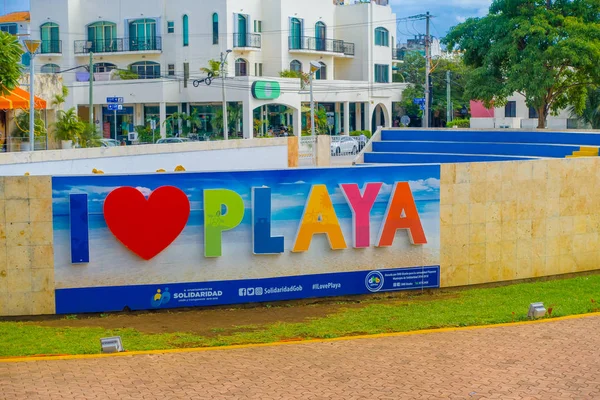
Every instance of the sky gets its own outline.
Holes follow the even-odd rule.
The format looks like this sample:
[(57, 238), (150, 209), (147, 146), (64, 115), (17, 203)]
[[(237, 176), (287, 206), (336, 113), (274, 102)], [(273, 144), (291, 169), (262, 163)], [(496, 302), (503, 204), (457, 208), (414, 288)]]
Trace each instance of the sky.
[(7, 13), (17, 11), (25, 11), (29, 9), (29, 0), (0, 0), (0, 16)]
[[(391, 5), (398, 18), (402, 18), (425, 13), (428, 11), (436, 18), (432, 18), (431, 35), (440, 38), (444, 36), (449, 28), (465, 20), (466, 18), (486, 15), (492, 0), (446, 0), (442, 1), (436, 0), (390, 0)], [(399, 22), (397, 37), (403, 41), (408, 37), (412, 37), (417, 33), (425, 34), (425, 22), (419, 22), (411, 23), (403, 22)]]
[[(431, 34), (436, 37), (440, 38), (444, 36), (449, 28), (465, 20), (466, 18), (485, 15), (492, 0), (446, 0), (442, 2), (438, 0), (389, 0), (392, 7), (398, 18), (401, 18), (424, 13), (428, 11), (436, 17), (432, 20)], [(398, 31), (396, 37), (403, 41), (407, 38), (413, 36), (418, 33), (425, 33), (425, 24), (422, 22), (411, 23), (401, 22), (398, 25)], [(0, 15), (10, 12), (27, 10), (29, 7), (29, 0), (0, 0)]]

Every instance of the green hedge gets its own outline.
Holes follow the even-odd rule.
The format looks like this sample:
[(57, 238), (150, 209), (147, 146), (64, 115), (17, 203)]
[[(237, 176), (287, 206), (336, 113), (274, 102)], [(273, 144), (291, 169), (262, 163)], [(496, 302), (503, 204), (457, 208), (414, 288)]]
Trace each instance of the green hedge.
[(468, 119), (455, 119), (447, 124), (446, 126), (449, 128), (457, 127), (462, 128), (470, 128), (470, 120)]
[(350, 132), (350, 136), (359, 136), (362, 134), (363, 134), (368, 138), (370, 139), (372, 135), (371, 131), (367, 130), (362, 130), (364, 131), (354, 131)]

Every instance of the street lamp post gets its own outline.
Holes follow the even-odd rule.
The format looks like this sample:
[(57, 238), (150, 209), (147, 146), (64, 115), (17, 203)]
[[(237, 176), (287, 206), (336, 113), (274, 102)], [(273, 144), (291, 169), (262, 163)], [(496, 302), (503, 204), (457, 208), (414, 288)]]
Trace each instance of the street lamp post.
[[(93, 42), (91, 41), (86, 41), (85, 47), (89, 53), (89, 124), (95, 124), (94, 118), (93, 101), (93, 82), (94, 78), (93, 63), (93, 50), (92, 52)], [(115, 120), (115, 126), (116, 124), (116, 118)]]
[(223, 130), (223, 134), (224, 140), (228, 140), (228, 124), (227, 107), (225, 89), (225, 65), (227, 57), (233, 50), (228, 49), (225, 53), (221, 52), (221, 58), (220, 65), (221, 69), (222, 91), (222, 96)]
[(314, 98), (313, 93), (313, 75), (321, 68), (321, 64), (315, 61), (311, 61), (310, 64), (309, 82), (310, 88), (310, 102), (311, 124), (311, 135), (313, 142), (313, 161), (316, 162), (316, 143), (315, 120)]
[(30, 151), (35, 151), (35, 107), (34, 84), (35, 80), (34, 59), (36, 53), (41, 43), (41, 40), (25, 40), (24, 43), (26, 48), (30, 55), (30, 100), (29, 129), (29, 133)]

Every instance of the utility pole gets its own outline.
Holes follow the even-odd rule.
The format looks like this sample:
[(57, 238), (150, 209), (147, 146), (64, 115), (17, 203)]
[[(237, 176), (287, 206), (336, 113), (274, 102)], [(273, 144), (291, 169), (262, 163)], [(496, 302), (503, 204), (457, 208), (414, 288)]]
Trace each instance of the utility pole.
[(233, 51), (228, 49), (225, 53), (221, 53), (221, 61), (220, 65), (221, 69), (222, 91), (222, 103), (223, 125), (223, 134), (224, 140), (228, 140), (228, 123), (227, 106), (225, 88), (225, 67), (227, 56)]
[(447, 114), (446, 123), (447, 123), (451, 122), (452, 118), (452, 114), (451, 93), (451, 73), (448, 69), (446, 76), (447, 84)]
[(425, 17), (426, 19), (426, 29), (425, 46), (426, 68), (425, 89), (425, 108), (423, 122), (423, 128), (429, 128), (430, 122), (430, 70), (431, 69), (430, 64), (430, 19), (431, 17), (429, 12), (427, 12)]
[[(90, 48), (89, 55), (89, 124), (95, 124), (94, 118), (93, 101), (93, 83), (94, 79), (93, 60), (93, 53)], [(117, 123), (115, 116), (115, 128)]]

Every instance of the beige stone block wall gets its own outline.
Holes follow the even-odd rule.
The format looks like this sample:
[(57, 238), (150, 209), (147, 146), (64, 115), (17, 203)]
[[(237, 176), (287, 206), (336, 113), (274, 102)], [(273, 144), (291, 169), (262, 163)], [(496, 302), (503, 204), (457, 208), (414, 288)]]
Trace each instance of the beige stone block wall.
[(599, 239), (600, 227), (600, 172), (600, 157), (488, 163), (448, 164), (441, 166), (441, 287), (450, 287), (540, 277), (599, 269), (600, 251)]
[(331, 136), (327, 135), (317, 135), (317, 142), (316, 167), (329, 167), (331, 164)]
[(53, 314), (55, 313), (52, 211), (51, 195), (52, 197), (51, 177), (24, 177), (0, 177), (0, 316)]

